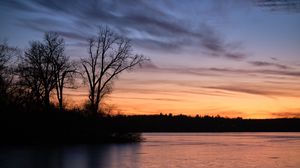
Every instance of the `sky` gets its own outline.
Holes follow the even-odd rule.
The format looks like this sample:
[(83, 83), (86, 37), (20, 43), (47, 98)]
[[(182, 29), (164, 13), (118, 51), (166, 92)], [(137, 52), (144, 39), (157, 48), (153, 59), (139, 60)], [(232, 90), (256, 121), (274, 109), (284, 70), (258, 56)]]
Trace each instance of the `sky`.
[[(31, 0), (0, 0), (0, 16), (1, 20), (0, 39), (5, 39), (11, 45), (24, 49), (29, 48), (29, 41), (36, 40), (42, 40), (44, 32), (51, 31), (58, 32), (66, 41), (66, 54), (75, 60), (88, 56), (87, 49), (87, 39), (96, 34), (98, 26), (106, 25), (119, 34), (131, 39), (134, 52), (146, 56), (152, 60), (148, 63), (132, 72), (122, 74), (114, 84), (114, 92), (106, 98), (105, 103), (116, 112), (124, 114), (163, 114), (210, 115), (218, 115), (226, 117), (261, 118), (300, 117), (300, 0), (227, 0), (221, 1), (215, 0), (165, 0), (141, 1), (129, 0)], [(87, 99), (88, 89), (83, 86), (75, 90), (67, 90), (66, 95), (69, 105), (79, 106)]]

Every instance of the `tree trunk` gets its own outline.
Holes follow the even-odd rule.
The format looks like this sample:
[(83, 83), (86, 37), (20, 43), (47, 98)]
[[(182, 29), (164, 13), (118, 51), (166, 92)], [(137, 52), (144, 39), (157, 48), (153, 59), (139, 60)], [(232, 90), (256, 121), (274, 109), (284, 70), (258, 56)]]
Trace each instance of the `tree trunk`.
[(94, 86), (91, 90), (90, 97), (89, 95), (90, 103), (90, 112), (92, 115), (96, 115), (98, 111), (98, 105), (95, 99), (95, 91)]
[(98, 108), (99, 106), (97, 102), (94, 103), (94, 107), (93, 114), (96, 115), (97, 115), (98, 111)]
[(62, 111), (63, 109), (63, 101), (61, 97), (59, 100), (59, 110)]
[(58, 98), (59, 102), (59, 110), (62, 111), (63, 109), (63, 90), (64, 84), (63, 86), (64, 82), (63, 84), (64, 80), (63, 79), (64, 79), (63, 77), (62, 81), (61, 85), (60, 83), (59, 92), (59, 100)]
[(48, 112), (50, 109), (50, 93), (49, 92), (45, 92), (44, 102), (45, 106), (45, 108)]

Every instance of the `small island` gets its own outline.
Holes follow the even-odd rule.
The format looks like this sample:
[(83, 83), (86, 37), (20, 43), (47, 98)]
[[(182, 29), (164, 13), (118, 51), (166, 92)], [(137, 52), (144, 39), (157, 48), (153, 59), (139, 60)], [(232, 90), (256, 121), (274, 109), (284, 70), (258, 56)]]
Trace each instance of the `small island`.
[[(114, 128), (111, 122), (104, 117), (106, 113), (102, 106), (103, 100), (112, 90), (113, 81), (123, 72), (132, 70), (136, 66), (140, 66), (150, 60), (142, 55), (133, 53), (132, 47), (129, 39), (119, 35), (107, 26), (103, 27), (99, 26), (97, 35), (88, 39), (87, 57), (76, 60), (72, 60), (65, 53), (66, 47), (64, 39), (57, 32), (46, 32), (43, 41), (32, 41), (28, 44), (31, 46), (23, 52), (18, 48), (9, 46), (6, 42), (1, 43), (0, 47), (0, 88), (1, 96), (0, 100), (1, 112), (1, 129), (3, 140), (7, 142), (26, 143), (81, 143), (124, 142), (134, 142), (142, 140), (138, 133), (125, 132)], [(88, 99), (81, 110), (69, 110), (65, 108), (64, 90), (67, 88), (75, 89), (79, 87), (81, 83), (88, 88)]]

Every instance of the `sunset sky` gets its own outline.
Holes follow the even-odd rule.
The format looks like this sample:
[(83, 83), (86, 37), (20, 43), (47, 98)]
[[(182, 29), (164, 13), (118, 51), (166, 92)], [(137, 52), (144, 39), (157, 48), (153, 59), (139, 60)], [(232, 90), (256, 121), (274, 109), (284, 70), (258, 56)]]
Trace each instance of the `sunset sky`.
[[(44, 31), (57, 31), (66, 41), (66, 54), (75, 60), (88, 56), (87, 49), (87, 39), (96, 34), (98, 25), (107, 25), (120, 34), (131, 39), (135, 53), (142, 54), (153, 60), (132, 72), (122, 74), (114, 84), (114, 92), (106, 99), (106, 103), (112, 105), (116, 111), (126, 114), (153, 114), (166, 113), (196, 115), (218, 115), (231, 117), (258, 118), (300, 117), (300, 1), (296, 0), (287, 1), (279, 0), (227, 0), (223, 1), (201, 0), (182, 1), (178, 0), (153, 1), (147, 0), (81, 0), (0, 0), (0, 9), (1, 24), (0, 40), (6, 39), (9, 45), (16, 46), (22, 49), (29, 47), (29, 41), (36, 40), (42, 40)], [(69, 104), (79, 104), (86, 100), (88, 92), (87, 87), (81, 87), (75, 90), (67, 90), (67, 97)]]

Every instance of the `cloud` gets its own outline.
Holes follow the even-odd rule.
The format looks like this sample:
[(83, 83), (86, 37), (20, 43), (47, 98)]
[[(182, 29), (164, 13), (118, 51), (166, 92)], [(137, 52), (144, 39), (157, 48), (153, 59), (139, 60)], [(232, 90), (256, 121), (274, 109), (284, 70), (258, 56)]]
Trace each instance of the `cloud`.
[(224, 68), (209, 68), (210, 71), (218, 72), (222, 73), (241, 74), (245, 75), (246, 74), (253, 74), (270, 75), (284, 76), (295, 77), (300, 77), (300, 71), (288, 70), (278, 70), (260, 69), (256, 70), (250, 69), (242, 69)]
[(287, 69), (291, 68), (289, 67), (288, 66), (276, 63), (267, 62), (263, 61), (252, 61), (248, 62), (248, 63), (254, 66), (261, 67), (275, 67), (281, 69)]
[(25, 1), (9, 0), (4, 0), (0, 2), (1, 6), (7, 7), (11, 9), (14, 9), (24, 11), (30, 11), (35, 12), (37, 11), (35, 7), (32, 7), (32, 4), (24, 2)]
[(233, 83), (232, 84), (228, 84), (212, 86), (205, 86), (202, 88), (217, 90), (221, 90), (225, 91), (243, 93), (257, 95), (266, 96), (272, 98), (276, 98), (273, 96), (277, 96), (292, 97), (298, 98), (300, 97), (300, 93), (293, 88), (297, 88), (297, 85), (290, 85), (287, 87), (288, 86), (276, 85), (266, 85), (262, 83), (258, 84), (248, 83), (249, 84)]
[(60, 31), (56, 31), (58, 34), (64, 37), (72, 39), (76, 39), (82, 41), (87, 41), (88, 39), (89, 38), (85, 36), (78, 33), (70, 32)]
[(255, 75), (260, 75), (262, 76), (269, 75), (281, 77), (283, 76), (288, 77), (292, 77), (296, 78), (300, 77), (300, 71), (292, 69), (293, 68), (287, 67), (281, 67), (281, 64), (277, 64), (273, 65), (271, 62), (270, 64), (265, 62), (255, 62), (255, 64), (264, 64), (262, 65), (254, 65), (257, 66), (263, 66), (261, 67), (270, 66), (274, 66), (281, 69), (277, 70), (278, 69), (256, 69), (228, 68), (216, 68), (218, 67), (205, 68), (199, 67), (201, 68), (181, 67), (163, 67), (159, 66), (152, 62), (148, 64), (146, 64), (145, 68), (142, 68), (141, 71), (152, 71), (164, 73), (177, 73), (190, 75), (203, 76), (217, 76), (236, 75), (240, 75), (244, 77), (246, 76)]
[(298, 0), (254, 0), (255, 4), (256, 5), (263, 8), (273, 11), (283, 11), (296, 12), (300, 12), (300, 1)]
[(241, 60), (247, 57), (246, 56), (244, 53), (235, 52), (237, 53), (227, 53), (226, 52), (225, 57), (235, 60)]
[(141, 97), (127, 97), (115, 96), (111, 96), (111, 98), (118, 99), (122, 99), (129, 100), (127, 99), (136, 100), (147, 100), (162, 101), (167, 101), (176, 102), (180, 102), (184, 99), (169, 98), (163, 98), (157, 97), (153, 98)]
[(17, 24), (17, 26), (21, 26), (27, 28), (29, 28), (35, 31), (43, 32), (54, 31), (61, 31), (61, 29), (65, 26), (65, 22), (60, 21), (55, 19), (49, 18), (45, 18), (40, 17), (36, 18), (19, 18)]
[(283, 112), (277, 112), (271, 113), (271, 115), (277, 118), (300, 118), (300, 111), (298, 108), (298, 111)]
[[(80, 37), (77, 31), (83, 32), (89, 35), (89, 33), (95, 31), (95, 27), (100, 24), (105, 24), (110, 26), (118, 32), (123, 34), (132, 39), (134, 44), (147, 49), (158, 49), (163, 52), (178, 51), (191, 47), (201, 50), (209, 56), (222, 57), (227, 59), (238, 60), (244, 59), (248, 55), (231, 46), (231, 42), (226, 41), (215, 29), (203, 21), (195, 21), (194, 17), (184, 19), (169, 11), (173, 8), (177, 13), (184, 12), (178, 10), (179, 5), (174, 1), (169, 3), (159, 2), (153, 3), (148, 1), (116, 0), (109, 1), (105, 0), (96, 1), (92, 0), (81, 1), (77, 0), (68, 0), (64, 1), (56, 0), (29, 0), (25, 3), (20, 0), (12, 0), (10, 1), (4, 0), (4, 5), (24, 12), (35, 13), (36, 17), (29, 18), (21, 17), (21, 25), (39, 31), (56, 31), (61, 32), (66, 37), (76, 40), (85, 40), (85, 38)], [(194, 5), (191, 3), (186, 3), (185, 6)], [(61, 20), (64, 18), (67, 22)]]
[(140, 47), (152, 50), (166, 51), (166, 50), (170, 53), (176, 53), (181, 51), (181, 47), (179, 43), (180, 42), (170, 42), (172, 41), (166, 42), (157, 40), (147, 39), (134, 39), (134, 38), (130, 40), (132, 40), (134, 45)]
[(275, 57), (270, 57), (271, 60), (275, 61), (279, 60)]
[(212, 86), (206, 87), (204, 88), (214, 89), (223, 90), (233, 92), (239, 92), (248, 94), (265, 95), (263, 96), (272, 95), (277, 95), (280, 93), (273, 91), (265, 90), (264, 88), (264, 90), (257, 88), (250, 87), (248, 86), (233, 85), (231, 86)]
[[(121, 80), (125, 82), (124, 86), (137, 86), (143, 89), (145, 85), (171, 86), (171, 85), (177, 88), (176, 93), (194, 94), (216, 96), (234, 96), (240, 93), (265, 96), (272, 98), (276, 98), (277, 96), (290, 97), (300, 97), (299, 87), (298, 83), (299, 83), (300, 72), (288, 69), (284, 70), (253, 69), (243, 69), (221, 68), (201, 68), (179, 67), (162, 67), (152, 63), (151, 63), (138, 71), (148, 72), (150, 76), (157, 74), (168, 76), (169, 74), (171, 78), (163, 79), (159, 78), (143, 79), (133, 80), (135, 79)], [(176, 74), (178, 78), (172, 78), (172, 74)], [(146, 93), (151, 94), (158, 91), (150, 91)], [(247, 78), (247, 82), (239, 80)], [(224, 79), (232, 79), (229, 81)], [(180, 77), (185, 76), (184, 79)], [(146, 92), (138, 91), (144, 93)]]
[(146, 69), (153, 69), (151, 70), (155, 69), (159, 69), (159, 67), (152, 62), (150, 61), (148, 61), (144, 63), (143, 64), (141, 68)]

